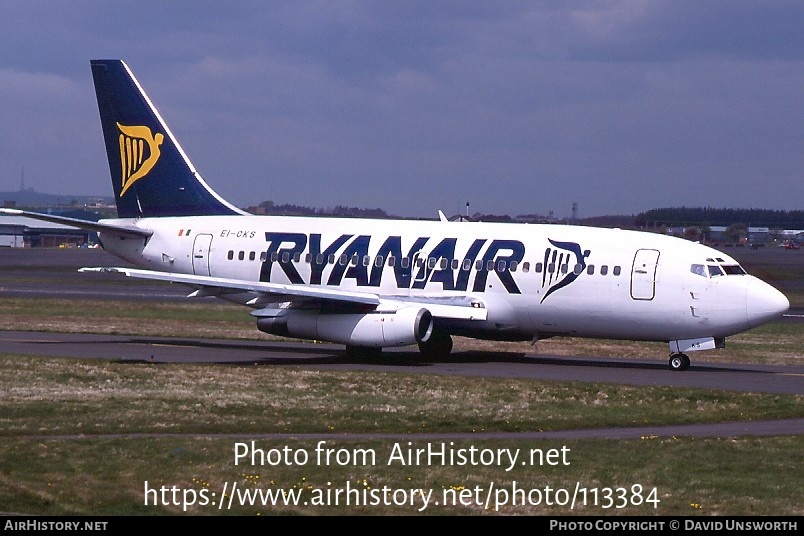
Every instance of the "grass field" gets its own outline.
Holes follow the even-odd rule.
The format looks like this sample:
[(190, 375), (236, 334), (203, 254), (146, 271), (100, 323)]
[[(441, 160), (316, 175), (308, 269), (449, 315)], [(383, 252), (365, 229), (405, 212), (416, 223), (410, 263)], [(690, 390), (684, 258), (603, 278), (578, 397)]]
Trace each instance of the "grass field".
[[(286, 514), (353, 515), (357, 514), (692, 515), (800, 515), (802, 508), (800, 454), (804, 441), (800, 436), (727, 438), (642, 437), (630, 440), (550, 440), (480, 437), (480, 433), (536, 431), (596, 427), (718, 422), (802, 416), (802, 396), (720, 392), (706, 390), (515, 379), (448, 377), (366, 372), (323, 372), (305, 368), (210, 365), (149, 365), (2, 355), (0, 359), (0, 433), (4, 447), (0, 452), (0, 511), (43, 515)], [(318, 494), (348, 490), (425, 490), (441, 499), (421, 511), (420, 495), (406, 495), (414, 504), (312, 505)], [(469, 463), (438, 458), (407, 462), (407, 449), (475, 449), (488, 454)], [(242, 504), (245, 494), (275, 492), (301, 500), (298, 506)], [(578, 486), (588, 490), (585, 505), (570, 509), (561, 496), (546, 504), (547, 487), (569, 494)], [(444, 505), (446, 494), (474, 490), (485, 498), (493, 487), (497, 507), (474, 501), (469, 491), (464, 503)], [(266, 463), (234, 462), (237, 445), (253, 453), (252, 440), (267, 455)], [(179, 503), (154, 505), (156, 498), (145, 490), (164, 487), (181, 490)], [(213, 492), (218, 501), (233, 484), (238, 490), (233, 507), (219, 510), (211, 504)], [(555, 452), (554, 463), (524, 457), (535, 449)], [(504, 493), (527, 489), (531, 496), (513, 504)], [(498, 451), (522, 453), (513, 467), (507, 456), (495, 461)], [(421, 434), (465, 433), (459, 440)], [(322, 439), (329, 458), (315, 453)], [(200, 503), (204, 492), (210, 503)], [(384, 439), (378, 434), (398, 434)]]

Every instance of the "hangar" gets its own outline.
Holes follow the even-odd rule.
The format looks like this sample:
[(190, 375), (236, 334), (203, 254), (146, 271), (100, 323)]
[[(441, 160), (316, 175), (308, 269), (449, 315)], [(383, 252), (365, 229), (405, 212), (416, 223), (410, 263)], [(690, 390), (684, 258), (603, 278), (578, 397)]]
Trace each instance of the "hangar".
[(97, 243), (97, 234), (85, 230), (63, 225), (41, 221), (21, 216), (8, 216), (0, 215), (0, 247), (85, 247)]

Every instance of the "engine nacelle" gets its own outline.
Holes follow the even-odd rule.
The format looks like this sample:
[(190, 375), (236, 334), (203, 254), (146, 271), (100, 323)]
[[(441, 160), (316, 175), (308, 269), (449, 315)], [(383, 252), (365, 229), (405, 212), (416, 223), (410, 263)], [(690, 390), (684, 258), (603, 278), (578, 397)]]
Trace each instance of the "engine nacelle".
[(425, 308), (407, 307), (391, 313), (341, 314), (333, 314), (300, 310), (287, 310), (280, 316), (258, 318), (257, 329), (267, 333), (305, 339), (314, 339), (356, 346), (373, 347), (405, 346), (427, 341), (433, 331), (433, 315)]

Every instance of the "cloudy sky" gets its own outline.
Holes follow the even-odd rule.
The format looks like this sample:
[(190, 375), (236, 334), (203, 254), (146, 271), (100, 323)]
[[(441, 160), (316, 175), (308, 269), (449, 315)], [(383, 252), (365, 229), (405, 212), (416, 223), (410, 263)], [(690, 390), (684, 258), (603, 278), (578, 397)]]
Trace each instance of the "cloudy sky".
[(46, 193), (112, 195), (89, 64), (91, 58), (125, 59), (206, 181), (229, 201), (244, 207), (265, 200), (324, 208), (339, 205), (379, 208), (403, 217), (463, 213), (468, 201), (472, 213), (570, 215), (573, 202), (578, 204), (578, 217), (635, 213), (657, 207), (696, 206), (801, 210), (804, 206), (804, 2), (767, 0), (425, 1), (103, 1), (2, 0), (0, 8), (0, 191), (17, 191), (23, 167), (26, 187)]

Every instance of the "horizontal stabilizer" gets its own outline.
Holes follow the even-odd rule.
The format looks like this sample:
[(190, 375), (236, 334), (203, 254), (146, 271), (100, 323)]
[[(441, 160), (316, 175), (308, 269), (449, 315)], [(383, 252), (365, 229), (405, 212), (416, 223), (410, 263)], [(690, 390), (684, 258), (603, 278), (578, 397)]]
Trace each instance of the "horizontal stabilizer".
[(16, 209), (0, 208), (0, 214), (22, 216), (30, 218), (92, 231), (99, 232), (121, 236), (127, 236), (145, 238), (150, 237), (153, 233), (152, 231), (135, 227), (83, 220), (72, 218), (32, 212)]

